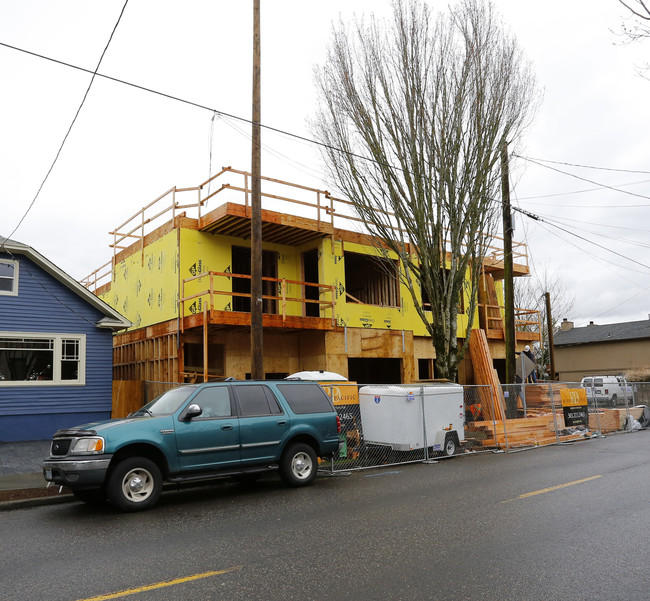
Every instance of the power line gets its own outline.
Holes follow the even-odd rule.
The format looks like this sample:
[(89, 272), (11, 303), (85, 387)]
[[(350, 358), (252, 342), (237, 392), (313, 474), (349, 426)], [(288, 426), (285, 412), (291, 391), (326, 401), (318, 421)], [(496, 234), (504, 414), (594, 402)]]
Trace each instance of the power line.
[[(0, 46), (5, 47), (20, 52), (77, 70), (118, 83), (143, 91), (150, 93), (213, 113), (249, 124), (253, 124), (252, 120), (225, 112), (193, 101), (188, 100), (114, 77), (95, 72), (85, 68), (24, 49), (2, 42), (0, 42)], [(379, 163), (375, 160), (349, 151), (345, 151), (325, 143), (274, 127), (260, 123), (259, 126), (264, 129), (278, 133), (338, 152), (343, 152), (348, 155), (365, 161)], [(390, 167), (401, 171), (405, 171), (401, 168), (390, 165)]]
[(650, 174), (650, 171), (624, 169), (601, 167), (592, 166), (556, 161), (545, 159), (526, 157), (512, 153), (513, 155), (524, 160), (528, 160), (533, 162), (548, 163), (589, 169), (607, 171), (630, 173)]
[[(616, 255), (629, 261), (637, 264), (649, 270), (650, 270), (650, 266), (633, 259), (595, 242), (568, 230), (558, 225), (544, 219), (540, 216), (520, 208), (513, 207), (513, 210), (519, 212), (528, 217), (534, 220), (556, 228), (568, 234)], [(500, 201), (494, 200), (495, 203)]]
[(607, 189), (629, 195), (650, 200), (650, 196), (638, 194), (594, 181), (550, 166), (549, 165), (545, 165), (532, 159), (518, 155), (514, 155), (517, 157), (542, 167), (577, 179)]
[[(18, 223), (11, 233), (3, 239), (0, 248), (15, 260), (16, 258), (11, 252), (6, 249), (6, 244), (23, 222), (34, 205), (39, 195), (50, 175), (59, 157), (85, 102), (103, 59), (108, 49), (128, 3), (128, 0), (125, 1), (117, 20), (108, 40), (100, 57), (95, 70), (80, 104), (57, 152), (53, 161), (30, 204)], [(93, 325), (97, 325), (92, 321), (74, 309), (69, 303), (65, 303), (39, 279), (35, 277), (31, 270), (27, 270), (27, 272), (35, 282), (38, 285), (52, 298), (68, 310), (81, 319)]]
[(624, 230), (629, 231), (646, 233), (650, 233), (650, 230), (646, 229), (637, 228), (633, 228), (608, 224), (597, 223), (585, 221), (582, 219), (575, 219), (555, 217), (553, 218), (557, 221), (564, 222), (581, 223), (579, 224), (589, 225), (606, 228)]
[[(602, 185), (596, 187), (566, 192), (556, 193), (541, 195), (523, 197), (519, 198), (519, 201), (526, 201), (564, 196), (568, 196), (577, 194), (581, 194), (590, 192), (603, 191)], [(544, 202), (544, 206), (570, 207), (589, 208), (608, 208), (608, 205), (569, 205), (565, 204), (557, 205), (551, 205)], [(614, 187), (619, 188), (644, 184), (650, 182), (648, 179), (628, 183), (618, 184)], [(624, 208), (646, 207), (649, 205), (629, 205)], [(526, 202), (526, 204), (543, 204), (541, 203), (534, 203)], [(616, 208), (623, 207), (622, 205), (617, 205)]]
[(52, 162), (33, 199), (16, 226), (6, 238), (11, 238), (23, 222), (33, 207), (59, 158), (59, 157), (75, 123), (83, 107), (103, 59), (107, 51), (126, 8), (129, 0), (125, 0), (125, 2), (113, 29), (98, 62), (88, 86), (79, 106)]
[[(77, 70), (118, 83), (182, 103), (248, 124), (252, 124), (251, 120), (192, 101), (124, 80), (103, 74), (79, 66), (2, 42), (0, 42), (1, 46)], [(335, 147), (331, 145), (284, 130), (260, 123), (260, 127), (292, 138), (351, 156), (362, 160), (379, 164), (375, 159)], [(542, 164), (542, 162), (565, 164), (563, 163), (521, 156), (522, 155), (512, 154), (521, 159), (592, 184), (600, 189), (604, 188), (642, 198), (650, 200), (650, 197), (630, 192), (611, 186), (597, 182)], [(650, 174), (650, 172), (646, 171), (601, 168), (565, 163), (568, 165), (589, 168), (625, 172)], [(402, 167), (391, 166), (391, 168), (404, 171)]]
[[(94, 72), (70, 63), (52, 58), (8, 44), (0, 42), (1, 46), (77, 70), (96, 76), (185, 104), (245, 123), (252, 124), (251, 120), (228, 113), (188, 100), (97, 72), (100, 64)], [(379, 162), (371, 158), (344, 150), (325, 143), (267, 125), (259, 124), (261, 128), (337, 152), (341, 152), (362, 160), (379, 164)], [(513, 207), (513, 209), (534, 220), (544, 222), (584, 241), (599, 247), (632, 262), (636, 263), (649, 270), (650, 266), (646, 265), (562, 228), (556, 224), (548, 223), (540, 216), (520, 208)], [(594, 185), (638, 197), (650, 200), (650, 197), (626, 191), (581, 177), (543, 164), (532, 158), (514, 155), (524, 160)], [(403, 172), (405, 170), (399, 167), (392, 167)], [(639, 173), (650, 173), (650, 172), (639, 171)]]

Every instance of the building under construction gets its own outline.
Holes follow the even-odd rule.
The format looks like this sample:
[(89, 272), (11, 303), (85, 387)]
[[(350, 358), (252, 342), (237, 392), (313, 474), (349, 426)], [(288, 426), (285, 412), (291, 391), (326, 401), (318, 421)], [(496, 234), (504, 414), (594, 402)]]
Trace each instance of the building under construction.
[[(250, 374), (251, 278), (251, 175), (245, 172), (227, 168), (197, 187), (170, 189), (112, 231), (113, 259), (82, 282), (132, 322), (132, 328), (114, 336), (114, 380), (182, 382), (229, 377), (244, 379)], [(267, 378), (282, 377), (301, 370), (324, 370), (338, 372), (357, 382), (404, 383), (434, 378), (435, 349), (406, 289), (397, 276), (398, 262), (381, 254), (367, 236), (349, 201), (334, 198), (329, 192), (262, 177), (263, 298), (264, 366)], [(503, 373), (505, 356), (502, 297), (503, 249), (495, 245), (484, 259), (478, 310), (472, 326), (485, 332), (484, 353), (471, 353)], [(539, 341), (539, 316), (537, 311), (518, 309), (515, 316), (517, 345)], [(526, 276), (529, 272), (526, 246), (514, 245), (514, 276)], [(475, 370), (469, 353), (458, 372), (460, 383), (473, 383)], [(457, 332), (464, 333), (469, 317), (460, 306)]]

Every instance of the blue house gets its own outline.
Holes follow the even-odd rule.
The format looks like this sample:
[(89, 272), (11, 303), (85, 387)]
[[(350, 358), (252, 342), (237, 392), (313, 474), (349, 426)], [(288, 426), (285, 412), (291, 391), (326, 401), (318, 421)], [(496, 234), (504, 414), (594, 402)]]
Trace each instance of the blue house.
[(0, 442), (48, 439), (58, 429), (111, 417), (112, 401), (112, 332), (131, 326), (130, 322), (31, 247), (0, 236)]

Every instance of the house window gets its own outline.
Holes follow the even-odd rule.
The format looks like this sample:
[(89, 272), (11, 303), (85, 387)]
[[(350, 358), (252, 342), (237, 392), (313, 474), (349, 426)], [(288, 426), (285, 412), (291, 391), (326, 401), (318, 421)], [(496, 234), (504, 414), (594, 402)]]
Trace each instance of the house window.
[(0, 386), (39, 385), (85, 385), (85, 335), (76, 335), (0, 332)]
[(347, 251), (345, 255), (345, 274), (347, 301), (379, 306), (400, 307), (399, 288), (397, 262), (389, 259)]
[(0, 260), (0, 295), (16, 296), (18, 292), (18, 262), (11, 260)]

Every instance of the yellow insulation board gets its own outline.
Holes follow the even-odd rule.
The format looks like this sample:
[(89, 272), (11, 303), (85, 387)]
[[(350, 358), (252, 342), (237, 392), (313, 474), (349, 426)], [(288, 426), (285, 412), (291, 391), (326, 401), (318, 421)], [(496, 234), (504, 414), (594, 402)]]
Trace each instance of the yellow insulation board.
[(130, 320), (134, 329), (169, 320), (177, 316), (178, 290), (178, 257), (176, 232), (171, 232), (143, 248), (144, 254), (139, 251), (118, 263), (115, 267), (113, 280), (109, 291), (100, 297)]
[[(180, 232), (173, 231), (145, 247), (144, 252), (137, 252), (117, 264), (110, 290), (100, 297), (133, 322), (133, 329), (170, 320), (178, 316), (178, 303), (181, 297), (193, 297), (185, 302), (184, 315), (203, 312), (205, 303), (209, 303), (210, 278), (206, 276), (181, 285), (182, 280), (210, 271), (228, 274), (213, 277), (212, 307), (216, 310), (233, 311), (233, 283), (232, 246), (250, 247), (250, 241), (232, 237), (211, 234), (181, 227)], [(302, 252), (316, 248), (318, 252), (319, 282), (335, 287), (336, 319), (338, 325), (356, 328), (412, 331), (415, 336), (427, 336), (427, 330), (415, 310), (408, 288), (399, 282), (399, 307), (386, 307), (356, 303), (346, 297), (345, 272), (345, 251), (378, 256), (378, 250), (371, 246), (325, 238), (319, 241), (298, 247), (264, 243), (263, 250), (277, 253), (277, 279), (303, 281)], [(287, 283), (285, 294), (287, 298), (301, 298), (304, 292), (301, 285)], [(287, 301), (286, 315), (303, 315), (303, 303)], [(467, 323), (467, 315), (460, 314), (458, 320), (458, 334), (463, 336)], [(265, 288), (266, 293), (281, 297), (281, 284), (277, 283)], [(321, 290), (320, 300), (332, 302), (332, 293), (328, 290)], [(321, 317), (331, 318), (331, 309), (321, 306)], [(278, 300), (278, 313), (283, 310)]]

